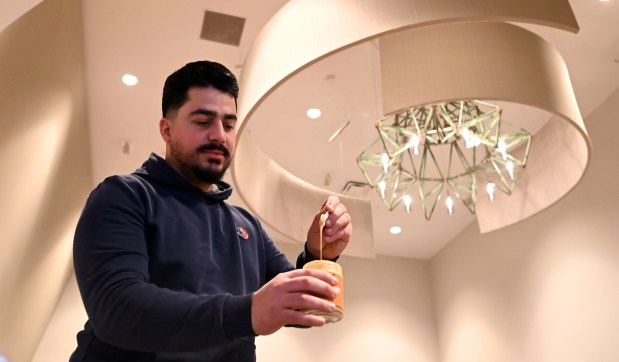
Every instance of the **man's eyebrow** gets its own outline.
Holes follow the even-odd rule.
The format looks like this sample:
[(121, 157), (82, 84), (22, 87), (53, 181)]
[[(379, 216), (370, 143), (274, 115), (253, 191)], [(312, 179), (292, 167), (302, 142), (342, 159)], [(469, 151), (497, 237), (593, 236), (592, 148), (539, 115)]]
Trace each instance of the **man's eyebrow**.
[[(199, 108), (201, 109), (197, 109), (190, 113), (190, 115), (203, 115), (208, 116), (215, 117), (219, 114), (218, 113), (212, 110), (205, 109)], [(227, 120), (237, 120), (237, 118), (236, 114), (225, 114), (224, 113), (223, 118)]]

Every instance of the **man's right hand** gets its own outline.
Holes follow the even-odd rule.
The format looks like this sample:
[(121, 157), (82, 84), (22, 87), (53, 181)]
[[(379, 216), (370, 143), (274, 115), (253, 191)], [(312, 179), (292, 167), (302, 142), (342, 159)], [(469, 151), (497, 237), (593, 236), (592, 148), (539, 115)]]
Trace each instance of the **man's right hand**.
[(253, 294), (251, 312), (252, 326), (256, 335), (268, 335), (275, 332), (286, 324), (313, 326), (321, 326), (325, 324), (324, 318), (317, 316), (305, 314), (304, 310), (312, 309), (330, 313), (336, 310), (335, 305), (327, 299), (334, 299), (339, 292), (336, 277), (324, 271), (308, 269), (299, 269), (279, 274)]

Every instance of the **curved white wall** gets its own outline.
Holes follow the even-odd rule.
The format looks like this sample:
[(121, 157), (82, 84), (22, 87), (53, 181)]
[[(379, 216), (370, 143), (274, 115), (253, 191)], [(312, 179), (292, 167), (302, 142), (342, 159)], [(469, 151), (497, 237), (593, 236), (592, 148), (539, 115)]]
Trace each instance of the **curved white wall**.
[(578, 186), (557, 204), (532, 218), (507, 228), (482, 235), (471, 225), (431, 261), (432, 284), (437, 315), (438, 337), (442, 362), (488, 361), (517, 362), (619, 361), (619, 288), (619, 208), (619, 193), (617, 189), (616, 135), (619, 131), (619, 124), (616, 119), (619, 109), (619, 89), (586, 119), (593, 147), (593, 156), (589, 169)]
[(0, 4), (0, 31), (4, 30), (6, 27), (44, 0), (3, 0)]
[(0, 183), (0, 274), (0, 355), (5, 354), (10, 362), (30, 361), (52, 314), (71, 270), (71, 247), (75, 223), (91, 186), (89, 146), (86, 111), (80, 0), (46, 0), (0, 32), (0, 120), (2, 127), (0, 134), (0, 166), (3, 171)]

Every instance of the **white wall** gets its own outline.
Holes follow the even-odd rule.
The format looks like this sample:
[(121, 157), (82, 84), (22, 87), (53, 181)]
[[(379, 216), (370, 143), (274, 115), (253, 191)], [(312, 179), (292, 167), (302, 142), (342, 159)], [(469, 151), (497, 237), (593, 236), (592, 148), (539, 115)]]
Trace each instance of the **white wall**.
[(536, 216), (511, 227), (480, 236), (474, 224), (470, 226), (431, 261), (432, 285), (437, 315), (437, 327), (441, 362), (487, 361), (570, 362), (596, 362), (619, 361), (619, 206), (617, 136), (619, 129), (619, 91), (617, 91), (585, 120), (593, 145), (593, 156), (588, 170), (580, 184), (560, 202)]
[[(429, 262), (383, 256), (373, 260), (348, 257), (342, 257), (340, 261), (344, 272), (345, 306), (344, 318), (338, 323), (308, 330), (304, 329), (285, 328), (270, 336), (257, 338), (257, 353), (258, 361), (280, 361), (293, 360), (299, 362), (332, 362), (354, 361), (361, 362), (388, 361), (392, 362), (407, 361), (437, 361), (437, 355), (432, 304), (429, 285)], [(296, 259), (300, 246), (285, 244), (280, 247), (288, 256), (291, 261)]]
[(43, 2), (0, 31), (0, 141), (0, 167), (3, 171), (0, 180), (0, 283), (0, 355), (4, 355), (12, 362), (30, 361), (71, 272), (72, 237), (76, 221), (91, 186), (88, 128), (86, 112), (82, 30), (80, 0), (49, 0)]
[(87, 319), (87, 316), (82, 303), (74, 274), (72, 274), (64, 289), (63, 293), (34, 355), (33, 362), (68, 361), (69, 357), (77, 346), (76, 337), (77, 332), (82, 329)]
[(41, 2), (43, 0), (2, 0), (0, 3), (0, 32), (18, 18)]

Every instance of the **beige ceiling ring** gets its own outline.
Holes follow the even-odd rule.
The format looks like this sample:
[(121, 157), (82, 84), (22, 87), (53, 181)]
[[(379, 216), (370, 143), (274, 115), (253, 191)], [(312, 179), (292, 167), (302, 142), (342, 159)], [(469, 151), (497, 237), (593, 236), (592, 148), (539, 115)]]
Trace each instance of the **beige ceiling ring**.
[(521, 173), (511, 196), (490, 202), (487, 198), (478, 198), (476, 215), (481, 232), (487, 232), (518, 222), (552, 205), (576, 185), (584, 173), (589, 160), (590, 142), (576, 102), (566, 65), (558, 52), (542, 38), (520, 27), (505, 23), (480, 22), (476, 23), (454, 23), (407, 30), (382, 37), (380, 43), (383, 107), (384, 114), (388, 114), (415, 106), (455, 100), (488, 100), (507, 101), (535, 107), (556, 115), (534, 136), (526, 172)]
[[(381, 38), (381, 51), (389, 36), (396, 36), (403, 31), (424, 34), (431, 38), (436, 29), (448, 29), (440, 23), (458, 23), (462, 26), (492, 25), (495, 21), (523, 21), (551, 26), (572, 31), (579, 30), (567, 0), (551, 0), (542, 4), (534, 0), (516, 2), (510, 1), (423, 1), (301, 0), (293, 0), (284, 6), (265, 27), (256, 40), (244, 64), (239, 102), (239, 139), (234, 162), (231, 168), (237, 192), (250, 209), (259, 216), (268, 226), (294, 240), (304, 241), (309, 220), (315, 215), (317, 205), (331, 192), (317, 187), (295, 177), (264, 154), (251, 138), (251, 133), (242, 131), (257, 108), (278, 86), (297, 73), (323, 58), (363, 41)], [(588, 160), (588, 139), (569, 86), (567, 94), (562, 94), (561, 80), (552, 75), (547, 81), (552, 85), (547, 99), (532, 101), (521, 99), (524, 95), (522, 91), (512, 94), (506, 89), (499, 97), (489, 93), (487, 99), (500, 99), (532, 105), (559, 115), (569, 122), (548, 122), (565, 136), (563, 141), (578, 145), (576, 160), (581, 170), (575, 172), (575, 181), (567, 183), (570, 189), (580, 178)], [(374, 249), (370, 201), (339, 195), (345, 201), (354, 221), (354, 241), (346, 251), (347, 256), (374, 257)], [(523, 205), (516, 215), (488, 221), (482, 217), (480, 221), (483, 230), (492, 230), (517, 221), (542, 209), (562, 196), (558, 195), (540, 200), (518, 189), (514, 194)], [(459, 94), (449, 87), (437, 86), (433, 93), (428, 94), (428, 103), (448, 96), (470, 98), (483, 97), (484, 74), (473, 69), (461, 74), (462, 81), (478, 82), (479, 88), (466, 88), (468, 94)], [(538, 59), (545, 59), (545, 54), (554, 49), (529, 32), (533, 36), (523, 40), (527, 53), (539, 55)], [(566, 68), (557, 52), (557, 57), (552, 56), (545, 66)], [(397, 104), (403, 108), (419, 104), (417, 99), (404, 99)], [(513, 57), (512, 61), (526, 70), (523, 57)], [(509, 34), (524, 30), (505, 24), (493, 24), (517, 28), (515, 32), (507, 29), (504, 33)], [(485, 206), (481, 203), (478, 207), (478, 220)], [(533, 153), (528, 168), (534, 168)], [(391, 86), (384, 82), (383, 93)], [(492, 63), (494, 58), (490, 55), (486, 61)], [(397, 88), (404, 89), (401, 84), (392, 84)], [(546, 127), (535, 138), (542, 137)], [(567, 161), (564, 168), (572, 170)], [(482, 52), (489, 49), (468, 50)], [(443, 90), (449, 91), (441, 96)]]

